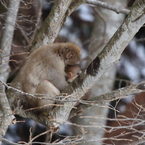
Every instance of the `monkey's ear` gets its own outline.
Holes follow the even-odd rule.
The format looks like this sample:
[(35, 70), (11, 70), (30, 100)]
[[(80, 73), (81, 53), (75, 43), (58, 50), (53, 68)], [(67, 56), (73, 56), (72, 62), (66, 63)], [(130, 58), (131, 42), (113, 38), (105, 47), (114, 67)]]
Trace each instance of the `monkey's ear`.
[(66, 54), (66, 58), (69, 59), (73, 57), (75, 55), (71, 52), (69, 52)]
[(68, 72), (68, 75), (69, 79), (73, 78), (73, 76), (72, 72)]

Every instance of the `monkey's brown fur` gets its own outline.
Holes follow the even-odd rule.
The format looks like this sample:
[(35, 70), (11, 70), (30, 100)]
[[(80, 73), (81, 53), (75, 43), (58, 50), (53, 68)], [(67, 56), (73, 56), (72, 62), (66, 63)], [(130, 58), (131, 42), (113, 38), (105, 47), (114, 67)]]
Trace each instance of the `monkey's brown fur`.
[[(25, 92), (32, 94), (40, 93), (43, 94), (54, 95), (58, 95), (68, 84), (65, 77), (65, 68), (67, 65), (71, 65), (80, 64), (81, 54), (80, 48), (76, 45), (72, 43), (53, 43), (55, 44), (50, 44), (46, 46), (39, 48), (30, 54), (28, 58), (26, 60), (25, 64), (22, 69), (20, 73), (21, 79), (20, 84), (21, 82), (22, 90)], [(40, 107), (40, 105), (53, 104), (55, 101), (46, 100), (42, 99), (36, 99), (29, 96), (27, 96), (28, 101), (30, 107)], [(41, 95), (38, 97), (45, 97), (47, 96)], [(47, 109), (52, 107), (48, 106)]]
[[(67, 81), (70, 83), (82, 72), (79, 66), (77, 65), (72, 65), (70, 66), (66, 66), (65, 70), (67, 78)], [(80, 99), (83, 100), (88, 100), (91, 96), (91, 91), (90, 90)], [(75, 104), (77, 105), (80, 103)]]

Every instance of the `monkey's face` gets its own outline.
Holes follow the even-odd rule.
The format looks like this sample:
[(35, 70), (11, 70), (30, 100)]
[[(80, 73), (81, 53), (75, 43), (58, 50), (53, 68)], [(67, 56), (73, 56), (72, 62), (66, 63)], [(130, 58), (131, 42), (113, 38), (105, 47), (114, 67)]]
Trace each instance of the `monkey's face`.
[(64, 61), (66, 65), (71, 65), (80, 64), (81, 57), (81, 53), (80, 48), (76, 45), (72, 43), (66, 43), (62, 49), (62, 53)]
[(77, 65), (68, 65), (68, 67), (67, 65), (65, 69), (66, 75), (66, 77), (68, 82), (72, 82), (79, 74), (81, 74), (82, 71), (81, 70), (79, 66)]

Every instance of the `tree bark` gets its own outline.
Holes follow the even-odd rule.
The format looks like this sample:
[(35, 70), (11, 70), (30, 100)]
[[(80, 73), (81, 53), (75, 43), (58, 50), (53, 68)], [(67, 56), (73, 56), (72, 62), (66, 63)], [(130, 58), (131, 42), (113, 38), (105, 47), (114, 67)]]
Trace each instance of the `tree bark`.
[[(4, 32), (2, 36), (0, 50), (1, 48), (0, 54), (1, 58), (0, 73), (0, 80), (4, 82), (6, 82), (7, 78), (8, 78), (9, 70), (9, 57), (11, 49), (12, 40), (14, 32), (15, 25), (18, 11), (20, 2), (20, 0), (14, 0), (9, 2), (9, 6), (6, 18), (5, 27)], [(9, 124), (10, 125), (15, 118), (12, 114), (13, 114), (11, 109), (7, 98), (5, 92), (5, 88), (3, 84), (1, 82), (0, 87), (0, 106), (1, 112), (2, 110), (0, 117), (1, 115), (0, 126), (0, 143), (2, 140), (2, 138), (5, 134), (7, 130)]]

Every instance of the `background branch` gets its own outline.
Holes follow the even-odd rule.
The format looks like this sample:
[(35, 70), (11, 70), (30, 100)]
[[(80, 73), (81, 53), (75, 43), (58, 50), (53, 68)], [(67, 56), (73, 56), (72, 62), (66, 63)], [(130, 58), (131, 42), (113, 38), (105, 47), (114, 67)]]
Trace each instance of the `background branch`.
[(116, 12), (117, 13), (122, 13), (128, 15), (130, 11), (130, 10), (125, 8), (113, 5), (109, 4), (105, 2), (100, 1), (88, 0), (87, 1), (87, 3), (90, 4), (102, 7)]
[[(8, 10), (6, 18), (5, 26), (3, 35), (2, 36), (1, 44), (0, 49), (1, 49), (0, 54), (1, 58), (0, 73), (0, 80), (6, 82), (9, 72), (9, 68), (8, 61), (9, 63), (9, 58), (8, 56), (10, 55), (12, 40), (14, 32), (15, 24), (18, 11), (20, 2), (20, 0), (12, 0), (14, 1), (10, 1)], [(0, 104), (2, 113), (0, 123), (0, 135), (3, 136), (4, 136), (7, 130), (9, 124), (10, 125), (12, 121), (13, 120), (16, 118), (12, 115), (12, 112), (7, 98), (5, 92), (5, 88), (1, 83), (0, 85)], [(0, 140), (2, 140), (1, 137)], [(8, 57), (5, 57), (6, 56)]]
[(108, 102), (122, 98), (124, 98), (126, 96), (138, 93), (145, 92), (145, 83), (144, 82), (134, 85), (132, 85), (125, 87), (112, 91), (112, 92), (101, 95), (94, 98), (92, 98), (86, 101), (81, 101), (79, 102), (83, 104), (79, 104), (77, 107), (76, 105), (77, 109), (73, 109), (70, 114), (70, 118), (81, 113), (86, 110), (96, 105), (101, 105), (107, 102)]

